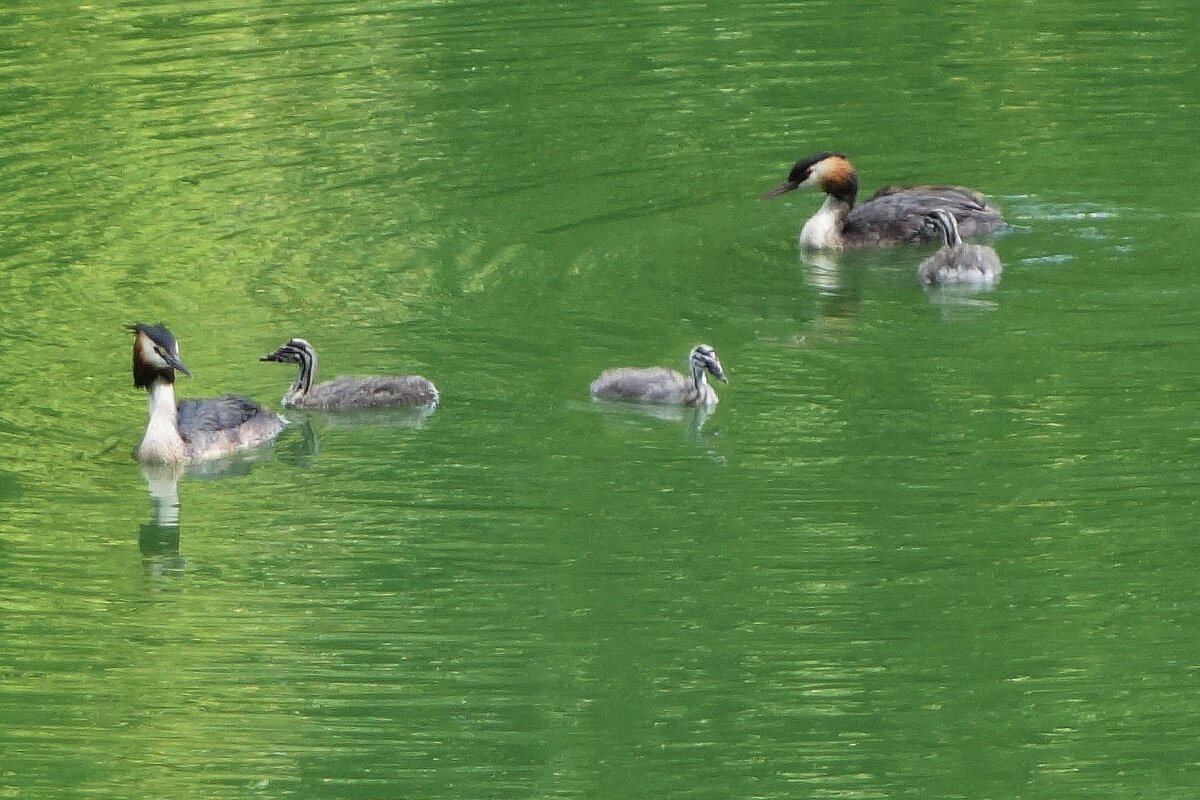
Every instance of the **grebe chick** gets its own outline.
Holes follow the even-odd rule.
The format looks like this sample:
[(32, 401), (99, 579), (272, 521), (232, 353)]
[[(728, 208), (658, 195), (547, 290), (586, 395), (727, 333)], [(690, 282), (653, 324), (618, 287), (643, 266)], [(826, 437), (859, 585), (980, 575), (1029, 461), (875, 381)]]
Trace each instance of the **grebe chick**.
[(149, 420), (145, 434), (134, 455), (139, 462), (151, 464), (179, 464), (216, 458), (272, 441), (284, 428), (286, 421), (248, 398), (237, 395), (223, 395), (217, 398), (184, 400), (176, 405), (174, 386), (176, 369), (189, 377), (191, 373), (180, 359), (178, 345), (172, 333), (162, 324), (133, 323), (126, 328), (135, 334), (132, 357), (134, 387), (147, 389), (149, 399)]
[(260, 361), (297, 364), (299, 368), (298, 376), (283, 398), (282, 403), (286, 407), (330, 410), (397, 407), (404, 406), (436, 406), (439, 402), (439, 394), (433, 383), (421, 376), (378, 376), (359, 378), (342, 376), (330, 381), (314, 385), (318, 356), (309, 341), (294, 337), (273, 352), (260, 358)]
[(970, 284), (982, 286), (990, 286), (996, 283), (1002, 270), (1000, 259), (994, 249), (983, 245), (965, 244), (960, 237), (956, 218), (948, 211), (940, 208), (927, 215), (942, 236), (943, 244), (939, 250), (920, 264), (918, 271), (919, 280), (923, 285), (946, 284)]
[(800, 188), (818, 188), (827, 194), (823, 205), (803, 226), (800, 236), (800, 246), (817, 249), (888, 246), (933, 240), (937, 234), (926, 225), (925, 216), (937, 208), (947, 209), (955, 216), (963, 235), (968, 236), (995, 231), (1005, 225), (1000, 211), (978, 192), (964, 187), (941, 185), (891, 186), (881, 189), (860, 206), (854, 206), (858, 190), (858, 178), (853, 166), (844, 155), (834, 152), (821, 152), (795, 163), (786, 181), (762, 195), (763, 200)]
[(718, 403), (717, 395), (707, 383), (706, 373), (710, 373), (717, 379), (727, 383), (728, 381), (715, 351), (711, 346), (701, 344), (694, 347), (688, 354), (690, 377), (666, 368), (619, 368), (606, 370), (590, 386), (591, 395), (598, 399), (708, 407)]

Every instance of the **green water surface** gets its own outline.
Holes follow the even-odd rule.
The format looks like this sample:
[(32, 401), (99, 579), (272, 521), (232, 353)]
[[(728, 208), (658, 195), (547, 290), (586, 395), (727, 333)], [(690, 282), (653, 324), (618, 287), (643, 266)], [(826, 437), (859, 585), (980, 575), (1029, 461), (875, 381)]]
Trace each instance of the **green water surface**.
[[(738, 3), (320, 2), (13, 2), (0, 9), (0, 776), (0, 798), (921, 798), (1188, 800), (1200, 796), (1200, 644), (1197, 328), (1197, 13), (1187, 2)], [(164, 320), (196, 375), (177, 389), (191, 398), (238, 390), (277, 407), (292, 370), (256, 360), (293, 335), (317, 345), (324, 375), (420, 372), (438, 383), (445, 405), (426, 419), (299, 417), (272, 449), (181, 476), (140, 469), (129, 456), (145, 425), (145, 398), (130, 385), (128, 322)], [(889, 182), (963, 182), (996, 198), (1015, 229), (993, 240), (1006, 272), (989, 293), (922, 292), (915, 279), (922, 248), (801, 257), (794, 236), (821, 199), (807, 192), (760, 202), (797, 158), (827, 148), (850, 154), (867, 193)], [(690, 346), (714, 344), (731, 379), (711, 417), (607, 407), (589, 401), (586, 384), (610, 365), (681, 365)]]

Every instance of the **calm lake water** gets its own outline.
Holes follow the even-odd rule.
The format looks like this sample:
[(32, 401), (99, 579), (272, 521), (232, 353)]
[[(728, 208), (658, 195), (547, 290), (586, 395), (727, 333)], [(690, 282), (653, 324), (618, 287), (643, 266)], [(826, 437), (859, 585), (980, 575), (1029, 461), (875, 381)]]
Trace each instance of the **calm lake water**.
[[(15, 0), (0, 13), (0, 658), (0, 798), (1089, 798), (1194, 799), (1200, 792), (1198, 308), (1196, 11), (1192, 3), (785, 3), (149, 2), (49, 3)], [(274, 448), (185, 475), (142, 470), (129, 457), (145, 426), (145, 397), (130, 386), (128, 321), (164, 320), (196, 377), (178, 384), (182, 397), (238, 391), (277, 405), (293, 371), (256, 360), (293, 335), (317, 345), (324, 375), (417, 372), (437, 382), (445, 405), (427, 418), (297, 417)], [(889, 182), (962, 182), (996, 197), (1016, 229), (993, 240), (1006, 269), (993, 292), (922, 292), (914, 274), (928, 247), (802, 259), (794, 236), (821, 199), (810, 192), (759, 202), (797, 158), (826, 148), (854, 157), (866, 194)], [(716, 346), (731, 380), (708, 419), (601, 406), (587, 399), (587, 382), (610, 365), (681, 365), (698, 341)]]

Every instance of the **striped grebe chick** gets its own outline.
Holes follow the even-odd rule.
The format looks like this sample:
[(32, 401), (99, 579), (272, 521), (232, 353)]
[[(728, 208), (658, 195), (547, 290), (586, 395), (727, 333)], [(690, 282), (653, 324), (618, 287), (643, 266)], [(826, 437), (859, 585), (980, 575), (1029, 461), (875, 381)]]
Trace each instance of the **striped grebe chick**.
[(293, 338), (273, 352), (260, 358), (261, 361), (298, 364), (298, 376), (281, 401), (285, 407), (329, 410), (383, 408), (410, 406), (438, 406), (439, 394), (433, 383), (421, 376), (377, 376), (358, 378), (342, 376), (333, 380), (314, 385), (317, 365), (317, 355), (312, 345), (304, 339)]
[(711, 374), (717, 379), (727, 383), (727, 378), (715, 351), (711, 346), (699, 344), (688, 353), (689, 377), (667, 368), (618, 368), (606, 370), (590, 386), (591, 395), (598, 399), (693, 406), (714, 406), (718, 401), (717, 395), (707, 382), (706, 374)]
[(1005, 225), (1001, 212), (980, 193), (964, 187), (943, 185), (891, 186), (880, 189), (867, 202), (855, 207), (859, 183), (854, 167), (844, 155), (836, 152), (821, 152), (795, 163), (786, 181), (762, 195), (764, 200), (801, 188), (818, 188), (827, 195), (823, 205), (803, 226), (799, 239), (802, 247), (817, 249), (889, 246), (933, 240), (937, 236), (926, 223), (926, 215), (938, 208), (946, 209), (955, 216), (963, 236), (969, 236), (996, 231)]
[(1002, 266), (996, 251), (992, 247), (963, 243), (956, 219), (948, 210), (938, 208), (927, 216), (942, 236), (943, 245), (936, 253), (921, 262), (918, 271), (919, 280), (923, 285), (948, 284), (969, 284), (981, 286), (992, 286), (998, 281)]
[(177, 404), (173, 393), (176, 370), (190, 377), (191, 373), (180, 359), (178, 345), (172, 333), (162, 324), (134, 323), (126, 327), (135, 334), (132, 358), (134, 387), (146, 389), (149, 397), (149, 421), (142, 441), (134, 453), (138, 461), (147, 464), (179, 464), (216, 458), (269, 442), (276, 438), (286, 425), (283, 418), (246, 397), (231, 394), (214, 398), (185, 400)]

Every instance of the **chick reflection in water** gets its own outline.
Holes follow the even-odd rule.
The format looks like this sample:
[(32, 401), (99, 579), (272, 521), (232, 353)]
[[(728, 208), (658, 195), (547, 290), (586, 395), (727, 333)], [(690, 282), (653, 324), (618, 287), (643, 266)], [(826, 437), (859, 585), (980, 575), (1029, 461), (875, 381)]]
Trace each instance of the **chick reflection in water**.
[(726, 375), (714, 349), (702, 343), (691, 349), (687, 361), (691, 376), (686, 376), (674, 370), (658, 367), (644, 368), (615, 368), (604, 371), (590, 386), (590, 394), (594, 399), (634, 404), (641, 413), (661, 419), (680, 421), (690, 415), (690, 429), (698, 433), (718, 402), (718, 397), (707, 381), (707, 374), (728, 384)]
[(998, 307), (996, 303), (976, 296), (980, 292), (993, 288), (998, 284), (1003, 267), (995, 249), (984, 245), (969, 244), (962, 242), (954, 215), (943, 209), (938, 209), (928, 214), (928, 222), (940, 232), (943, 244), (936, 253), (921, 262), (918, 268), (918, 282), (928, 290), (928, 300), (941, 307), (942, 315), (948, 318), (961, 317), (994, 310)]
[(611, 402), (593, 403), (594, 409), (611, 420), (626, 423), (630, 422), (630, 415), (671, 423), (685, 423), (690, 436), (701, 436), (705, 424), (712, 415), (715, 407), (711, 406), (660, 405)]

